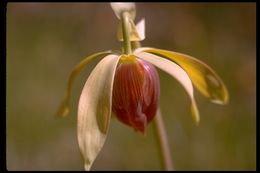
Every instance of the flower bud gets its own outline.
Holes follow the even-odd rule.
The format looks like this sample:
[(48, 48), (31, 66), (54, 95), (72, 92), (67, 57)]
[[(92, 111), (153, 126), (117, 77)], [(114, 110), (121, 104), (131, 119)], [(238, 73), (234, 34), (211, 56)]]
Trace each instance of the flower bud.
[(160, 90), (160, 85), (158, 73), (153, 65), (134, 56), (130, 55), (131, 56), (122, 56), (116, 70), (114, 81), (113, 90), (113, 94), (112, 109), (118, 119), (125, 124), (130, 126), (144, 134), (147, 125), (154, 117), (156, 113), (159, 102)]

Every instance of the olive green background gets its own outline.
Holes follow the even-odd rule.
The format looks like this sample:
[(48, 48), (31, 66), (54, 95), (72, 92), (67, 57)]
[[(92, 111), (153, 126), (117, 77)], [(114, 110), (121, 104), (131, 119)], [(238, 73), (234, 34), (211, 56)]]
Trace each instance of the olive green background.
[[(159, 71), (161, 82), (161, 108), (169, 139), (175, 170), (256, 170), (256, 3), (137, 3), (137, 22), (142, 18), (146, 18), (146, 39), (142, 42), (143, 46), (167, 49), (191, 55), (203, 61), (213, 68), (221, 77), (229, 90), (230, 98), (229, 104), (224, 106), (213, 104), (195, 89), (195, 94), (202, 121), (198, 127), (192, 122), (190, 110), (190, 101), (188, 95), (177, 81), (164, 72)], [(77, 79), (73, 87), (71, 107), (71, 111), (68, 117), (63, 119), (53, 118), (63, 97), (68, 77), (73, 67), (85, 57), (97, 52), (112, 49), (121, 49), (121, 44), (117, 41), (116, 36), (118, 21), (108, 3), (7, 3), (7, 87), (6, 142), (7, 166), (8, 170), (83, 170), (83, 164), (78, 147), (76, 130), (77, 122), (77, 106), (81, 90), (89, 74), (98, 61), (90, 63)], [(92, 170), (161, 170), (159, 154), (154, 137), (152, 125), (148, 126), (146, 136), (141, 135), (113, 118), (108, 136), (104, 146), (93, 165)]]

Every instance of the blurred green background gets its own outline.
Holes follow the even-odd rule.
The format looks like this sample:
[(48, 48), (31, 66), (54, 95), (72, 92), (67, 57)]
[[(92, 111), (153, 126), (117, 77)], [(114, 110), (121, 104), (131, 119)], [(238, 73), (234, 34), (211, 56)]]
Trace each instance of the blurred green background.
[[(164, 72), (159, 71), (161, 79), (161, 108), (169, 139), (175, 170), (256, 170), (256, 3), (137, 3), (137, 21), (144, 17), (146, 21), (146, 39), (142, 42), (142, 46), (147, 46), (171, 50), (191, 55), (207, 63), (220, 75), (229, 90), (230, 98), (229, 104), (225, 106), (213, 104), (208, 100), (195, 91), (198, 106), (201, 116), (201, 122), (198, 127), (192, 122), (190, 110), (190, 101), (188, 95), (177, 81)], [(73, 67), (80, 61), (87, 56), (100, 51), (112, 49), (121, 49), (121, 44), (117, 41), (116, 36), (118, 21), (108, 3), (8, 3), (7, 8), (7, 128), (6, 140), (7, 164), (8, 170), (83, 170), (83, 163), (78, 149), (76, 128), (77, 124), (77, 106), (81, 90), (89, 74), (98, 61), (91, 62), (81, 74), (73, 87), (70, 116), (63, 119), (55, 119), (54, 115), (63, 97), (68, 77)], [(149, 125), (146, 136), (141, 135), (113, 118), (111, 123), (109, 135), (103, 148), (93, 165), (92, 170), (161, 170), (160, 162), (151, 124)]]

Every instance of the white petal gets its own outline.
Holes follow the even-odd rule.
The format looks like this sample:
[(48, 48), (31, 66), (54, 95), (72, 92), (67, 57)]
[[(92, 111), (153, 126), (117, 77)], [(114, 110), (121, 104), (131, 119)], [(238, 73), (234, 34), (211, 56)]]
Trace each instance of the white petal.
[(193, 88), (192, 83), (189, 77), (185, 71), (178, 65), (166, 59), (149, 53), (143, 52), (136, 52), (135, 55), (136, 56), (154, 65), (160, 69), (166, 72), (178, 80), (185, 89), (187, 92), (191, 100), (192, 105), (191, 110), (194, 121), (197, 123), (199, 122), (199, 115), (198, 111), (194, 97), (193, 92)]
[(138, 34), (140, 38), (139, 42), (140, 41), (145, 39), (145, 19), (141, 19), (136, 25), (136, 29)]
[(116, 68), (118, 61), (120, 57), (113, 55), (108, 55), (99, 62), (91, 73), (85, 84), (80, 97), (78, 108), (78, 141), (79, 147), (84, 159), (85, 170), (89, 170), (98, 153), (99, 153), (105, 141), (108, 130), (108, 126), (110, 122), (111, 114), (112, 100), (112, 96), (113, 82)]
[(118, 19), (122, 18), (121, 17), (121, 13), (127, 11), (129, 12), (131, 18), (134, 20), (136, 15), (136, 10), (135, 3), (127, 2), (129, 3), (123, 2), (112, 2), (114, 3), (110, 3), (110, 4)]

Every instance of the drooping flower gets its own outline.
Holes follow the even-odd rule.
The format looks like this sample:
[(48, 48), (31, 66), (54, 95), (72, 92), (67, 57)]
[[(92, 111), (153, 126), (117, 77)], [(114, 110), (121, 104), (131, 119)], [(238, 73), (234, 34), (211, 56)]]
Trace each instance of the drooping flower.
[[(155, 67), (167, 73), (176, 79), (184, 88), (188, 94), (191, 100), (191, 110), (194, 121), (198, 124), (200, 119), (193, 92), (193, 85), (205, 96), (215, 103), (224, 104), (228, 102), (228, 92), (223, 82), (213, 70), (203, 62), (188, 55), (166, 50), (147, 47), (141, 47), (127, 53), (126, 49), (123, 53), (108, 51), (95, 54), (86, 58), (75, 67), (70, 76), (64, 99), (57, 115), (66, 116), (69, 110), (70, 93), (73, 81), (82, 69), (92, 60), (98, 57), (103, 57), (90, 74), (84, 86), (79, 100), (78, 111), (78, 142), (84, 161), (85, 169), (89, 170), (98, 153), (99, 153), (105, 141), (109, 126), (112, 112), (114, 113), (118, 120), (140, 132), (144, 133), (147, 126), (154, 118), (159, 107), (160, 92), (159, 77)], [(120, 21), (118, 36), (118, 40), (125, 41), (124, 33), (123, 29), (128, 29), (130, 41), (133, 43), (144, 39), (144, 20), (135, 25), (133, 21), (135, 17), (135, 7), (133, 3), (119, 3), (119, 9), (117, 3), (112, 3), (112, 7)], [(122, 13), (127, 14), (123, 21)], [(122, 28), (124, 25), (129, 27)]]

